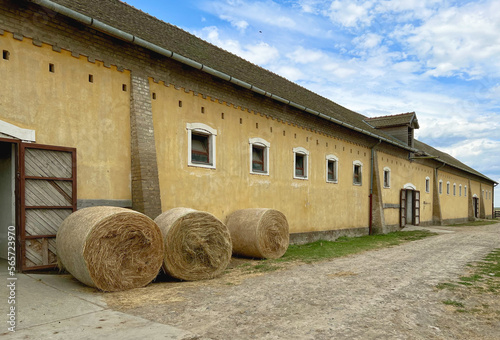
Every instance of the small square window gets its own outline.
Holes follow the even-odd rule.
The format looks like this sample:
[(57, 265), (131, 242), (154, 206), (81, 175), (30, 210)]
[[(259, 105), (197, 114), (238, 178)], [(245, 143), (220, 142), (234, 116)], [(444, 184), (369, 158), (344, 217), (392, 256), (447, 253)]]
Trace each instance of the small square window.
[(361, 162), (357, 161), (353, 164), (353, 184), (358, 185), (362, 185), (362, 166)]
[(297, 153), (295, 156), (295, 175), (298, 177), (305, 177), (305, 155), (299, 154)]
[(215, 154), (216, 150), (215, 139), (218, 131), (202, 123), (187, 123), (188, 137), (188, 165), (192, 166), (210, 168), (216, 168), (215, 160), (216, 160)]
[(298, 147), (293, 149), (294, 155), (294, 178), (299, 179), (308, 179), (308, 158), (309, 152), (305, 149), (301, 147)]
[(88, 79), (90, 83), (93, 83), (94, 81), (94, 76), (91, 74), (89, 74)]
[(192, 133), (191, 148), (191, 161), (194, 163), (206, 164), (210, 164), (209, 140), (209, 136), (195, 133)]
[(269, 153), (270, 143), (265, 140), (261, 138), (249, 138), (250, 150), (250, 173), (254, 174), (263, 175), (268, 175), (269, 173), (268, 167), (269, 161)]
[(328, 163), (328, 181), (331, 182), (335, 182), (336, 180), (336, 161), (333, 160), (329, 160)]
[(252, 149), (252, 170), (255, 172), (265, 172), (265, 163), (264, 154), (265, 148), (257, 146), (253, 146)]
[(329, 183), (337, 183), (338, 181), (338, 160), (336, 156), (332, 155), (327, 155), (326, 158), (326, 181)]
[(3, 58), (5, 60), (9, 60), (10, 58), (10, 52), (6, 50), (3, 50), (3, 54), (2, 52)]
[(386, 168), (384, 170), (384, 188), (390, 188), (390, 169)]
[(49, 72), (54, 73), (55, 71), (55, 65), (51, 63), (49, 63)]

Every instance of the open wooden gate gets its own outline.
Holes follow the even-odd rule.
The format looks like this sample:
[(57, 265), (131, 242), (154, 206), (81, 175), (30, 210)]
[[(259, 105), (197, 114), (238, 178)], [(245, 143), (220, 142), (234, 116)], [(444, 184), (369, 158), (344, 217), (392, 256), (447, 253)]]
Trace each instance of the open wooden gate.
[(20, 247), (20, 270), (22, 271), (54, 268), (57, 264), (55, 239), (58, 228), (64, 219), (76, 210), (76, 149), (61, 147), (34, 144), (20, 143), (19, 157), (20, 219), (19, 237)]
[[(401, 189), (400, 194), (400, 227), (402, 228), (406, 226), (407, 222), (414, 225), (420, 225), (420, 191), (409, 189)], [(406, 206), (410, 204), (412, 211), (408, 212), (407, 210), (411, 208)], [(410, 195), (407, 191), (411, 190)]]
[(403, 228), (405, 227), (406, 223), (406, 190), (404, 189), (403, 188), (400, 192), (400, 227)]

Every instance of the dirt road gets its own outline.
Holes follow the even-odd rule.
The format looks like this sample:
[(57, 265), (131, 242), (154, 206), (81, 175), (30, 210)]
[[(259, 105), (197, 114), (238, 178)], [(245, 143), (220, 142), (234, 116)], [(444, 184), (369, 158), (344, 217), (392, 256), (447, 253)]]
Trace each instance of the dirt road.
[[(500, 339), (500, 296), (472, 293), (466, 289), (452, 290), (435, 288), (437, 284), (456, 280), (467, 273), (467, 263), (480, 260), (493, 249), (500, 247), (500, 224), (479, 227), (435, 227), (440, 231), (439, 235), (393, 247), (313, 264), (292, 265), (284, 269), (268, 273), (239, 275), (229, 273), (218, 279), (204, 282), (171, 282), (157, 283), (143, 289), (108, 295), (108, 304), (116, 309), (193, 332), (202, 338), (219, 339)], [(466, 307), (482, 305), (489, 313), (471, 312), (460, 313), (452, 306), (444, 305), (443, 300), (461, 299)]]

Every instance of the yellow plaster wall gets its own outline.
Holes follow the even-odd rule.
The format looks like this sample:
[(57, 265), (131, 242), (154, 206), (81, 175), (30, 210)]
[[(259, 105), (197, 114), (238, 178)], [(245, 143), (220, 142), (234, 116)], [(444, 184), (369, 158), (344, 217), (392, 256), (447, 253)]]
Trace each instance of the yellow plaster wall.
[[(446, 172), (443, 168), (438, 173), (438, 181), (442, 180), (443, 183), (441, 195), (439, 193), (440, 199), (442, 215), (443, 220), (452, 219), (468, 218), (468, 211), (469, 207), (468, 202), (468, 198), (469, 192), (466, 197), (464, 193), (465, 186), (469, 187), (469, 179)], [(449, 195), (447, 192), (447, 183), (450, 183)], [(456, 191), (454, 196), (453, 187), (456, 183)], [(476, 189), (474, 184), (472, 184), (473, 194)], [(462, 193), (461, 196), (459, 188), (462, 184)]]
[[(0, 73), (2, 80), (0, 84), (0, 120), (25, 128), (36, 130), (36, 143), (77, 148), (78, 199), (131, 199), (130, 182), (130, 98), (130, 75), (128, 71), (120, 72), (115, 67), (107, 68), (101, 62), (89, 63), (86, 57), (74, 58), (69, 51), (54, 52), (51, 46), (44, 44), (40, 47), (33, 45), (31, 39), (15, 40), (10, 32), (0, 36), (0, 49), (11, 52), (9, 60), (0, 59)], [(55, 73), (49, 72), (49, 63), (54, 64)], [(93, 74), (94, 82), (89, 83), (89, 74)], [(127, 92), (122, 89), (123, 83), (127, 88)]]
[[(420, 223), (432, 221), (432, 210), (433, 168), (432, 168), (391, 155), (378, 151), (377, 158), (380, 177), (380, 184), (382, 192), (382, 199), (384, 204), (400, 205), (400, 191), (407, 185), (413, 185), (420, 193)], [(385, 225), (398, 225), (400, 222), (400, 209), (388, 208), (384, 210)], [(390, 168), (390, 188), (384, 188), (384, 168)], [(426, 177), (430, 178), (430, 190), (426, 193)]]
[[(260, 207), (274, 208), (281, 211), (287, 216), (291, 232), (299, 232), (368, 227), (368, 209), (370, 153), (369, 149), (316, 133), (257, 114), (246, 111), (179, 89), (150, 81), (151, 92), (157, 97), (152, 102), (162, 204), (162, 210), (183, 206), (210, 212), (224, 221), (228, 214), (238, 209)], [(203, 123), (217, 130), (216, 145), (216, 169), (210, 169), (188, 166), (188, 138), (187, 123)], [(269, 176), (250, 174), (250, 151), (249, 138), (261, 137), (269, 143)], [(296, 146), (309, 150), (309, 180), (293, 179), (293, 150)], [(339, 180), (337, 184), (326, 183), (326, 157), (329, 153), (339, 157)], [(354, 186), (352, 175), (354, 159), (362, 162), (363, 186)]]

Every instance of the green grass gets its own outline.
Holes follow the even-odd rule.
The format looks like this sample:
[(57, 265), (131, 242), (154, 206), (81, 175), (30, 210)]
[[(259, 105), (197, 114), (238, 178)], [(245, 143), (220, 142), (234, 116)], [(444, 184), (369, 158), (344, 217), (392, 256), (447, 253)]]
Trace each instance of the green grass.
[(370, 250), (393, 246), (408, 242), (422, 239), (437, 234), (424, 230), (419, 230), (415, 231), (408, 231), (402, 232), (400, 231), (382, 235), (376, 235), (356, 237), (341, 237), (334, 241), (317, 241), (312, 243), (301, 245), (290, 245), (287, 251), (281, 258), (277, 259), (260, 260), (257, 264), (248, 262), (238, 265), (240, 269), (253, 273), (260, 272), (270, 272), (281, 268), (280, 265), (286, 262), (298, 261), (308, 263), (350, 255)]
[(450, 224), (445, 226), (478, 226), (489, 225), (498, 223), (498, 220), (479, 220), (477, 221), (472, 221), (464, 223), (454, 224)]
[[(496, 295), (500, 295), (500, 247), (491, 252), (480, 261), (467, 265), (471, 271), (469, 275), (460, 277), (456, 282), (439, 283), (436, 287), (438, 289), (448, 289), (452, 291), (460, 289), (468, 296), (472, 294), (478, 294), (478, 296), (483, 296), (486, 300), (491, 299), (491, 294)], [(483, 304), (477, 308), (466, 308), (463, 303), (456, 303), (452, 300), (446, 300), (442, 302), (447, 305), (452, 305), (458, 308), (455, 312), (466, 313), (485, 313), (489, 308), (489, 304)]]
[(462, 302), (460, 302), (452, 300), (443, 300), (445, 301), (441, 301), (446, 305), (451, 305), (455, 307), (462, 307), (463, 309), (464, 305)]
[(376, 249), (398, 245), (406, 242), (418, 240), (436, 234), (423, 230), (409, 231), (402, 232), (400, 231), (387, 234), (356, 237), (341, 237), (334, 241), (318, 241), (303, 245), (290, 245), (287, 251), (282, 258), (274, 261), (278, 262), (298, 260), (306, 262), (311, 262), (340, 257)]

